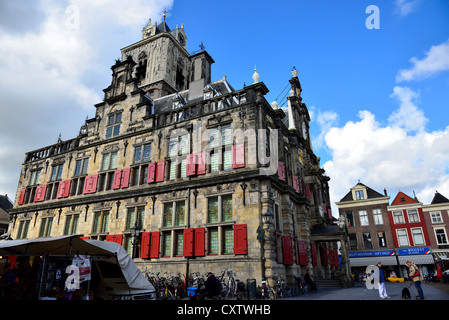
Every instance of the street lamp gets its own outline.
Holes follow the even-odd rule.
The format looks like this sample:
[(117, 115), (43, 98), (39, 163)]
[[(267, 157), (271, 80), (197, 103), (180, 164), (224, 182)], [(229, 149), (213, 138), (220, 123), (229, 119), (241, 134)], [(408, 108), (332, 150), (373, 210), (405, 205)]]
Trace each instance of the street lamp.
[[(261, 245), (261, 251), (262, 273), (262, 280), (266, 280), (266, 272), (265, 261), (266, 261), (264, 249), (266, 240), (270, 241), (270, 237), (269, 230), (274, 218), (274, 216), (272, 212), (268, 210), (263, 214), (262, 215), (262, 226), (259, 226), (257, 230), (257, 234), (258, 234), (257, 238), (259, 241)], [(267, 226), (265, 227), (267, 228), (263, 228), (263, 225)]]
[(137, 221), (134, 226), (130, 228), (131, 234), (133, 240), (132, 241), (132, 257), (134, 260), (135, 252), (135, 248), (137, 244), (137, 240), (140, 234), (141, 228), (137, 225)]

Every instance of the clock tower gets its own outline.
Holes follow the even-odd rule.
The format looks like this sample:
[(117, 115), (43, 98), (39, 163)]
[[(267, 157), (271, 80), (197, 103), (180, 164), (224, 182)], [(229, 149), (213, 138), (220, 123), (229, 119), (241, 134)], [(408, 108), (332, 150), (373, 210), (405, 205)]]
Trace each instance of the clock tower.
[(187, 51), (187, 37), (184, 30), (184, 26), (177, 25), (172, 31), (165, 21), (166, 16), (164, 12), (164, 18), (162, 23), (152, 23), (151, 18), (142, 30), (142, 39), (138, 42), (121, 49), (121, 57), (122, 61), (131, 58), (136, 64), (134, 77), (138, 79), (138, 86), (149, 96), (153, 99), (185, 90), (189, 88), (189, 75), (191, 67), (190, 55)]

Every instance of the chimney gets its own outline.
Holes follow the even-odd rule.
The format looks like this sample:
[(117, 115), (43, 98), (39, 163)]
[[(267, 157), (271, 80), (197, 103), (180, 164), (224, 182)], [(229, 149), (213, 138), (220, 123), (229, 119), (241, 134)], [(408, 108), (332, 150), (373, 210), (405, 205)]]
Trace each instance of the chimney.
[(386, 188), (384, 188), (384, 195), (387, 196), (388, 196)]

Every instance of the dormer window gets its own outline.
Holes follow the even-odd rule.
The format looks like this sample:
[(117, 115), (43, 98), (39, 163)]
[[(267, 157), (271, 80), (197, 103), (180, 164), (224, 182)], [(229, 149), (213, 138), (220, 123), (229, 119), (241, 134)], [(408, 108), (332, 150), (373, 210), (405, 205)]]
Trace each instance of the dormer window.
[(357, 190), (356, 192), (355, 190), (356, 200), (363, 200), (364, 198), (364, 194), (363, 190)]
[(108, 116), (108, 123), (106, 129), (106, 138), (114, 137), (115, 136), (119, 135), (122, 116), (122, 112), (118, 113), (112, 114)]
[(173, 99), (172, 101), (173, 103), (173, 109), (175, 109), (182, 108), (185, 104), (185, 102), (182, 96), (178, 93), (177, 93)]
[(209, 85), (208, 85), (204, 88), (203, 93), (203, 94), (204, 100), (205, 100), (213, 98), (213, 88)]

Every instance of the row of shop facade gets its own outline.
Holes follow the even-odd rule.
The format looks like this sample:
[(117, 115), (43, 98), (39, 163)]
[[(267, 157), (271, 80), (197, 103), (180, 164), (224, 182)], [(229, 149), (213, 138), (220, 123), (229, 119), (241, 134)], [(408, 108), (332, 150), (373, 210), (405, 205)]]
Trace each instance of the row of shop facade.
[(382, 194), (359, 182), (337, 203), (340, 216), (344, 218), (348, 227), (348, 234), (349, 256), (352, 272), (356, 274), (363, 273), (367, 266), (382, 262), (389, 272), (393, 272), (398, 276), (407, 277), (406, 261), (410, 260), (422, 268), (423, 274), (434, 274), (439, 267), (443, 271), (449, 269), (449, 246), (446, 227), (449, 222), (449, 200), (438, 192), (436, 192), (430, 204), (426, 205), (419, 201), (416, 196), (412, 197), (400, 191), (391, 202), (386, 190)]

